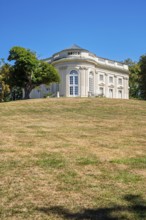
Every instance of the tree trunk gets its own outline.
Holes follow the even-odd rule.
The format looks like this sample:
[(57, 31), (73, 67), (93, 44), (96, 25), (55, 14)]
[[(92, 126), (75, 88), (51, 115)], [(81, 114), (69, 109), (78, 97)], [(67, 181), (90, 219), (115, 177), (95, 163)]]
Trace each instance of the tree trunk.
[(24, 99), (29, 99), (30, 97), (30, 92), (32, 91), (33, 87), (34, 86), (28, 85), (24, 88), (25, 94), (24, 95)]

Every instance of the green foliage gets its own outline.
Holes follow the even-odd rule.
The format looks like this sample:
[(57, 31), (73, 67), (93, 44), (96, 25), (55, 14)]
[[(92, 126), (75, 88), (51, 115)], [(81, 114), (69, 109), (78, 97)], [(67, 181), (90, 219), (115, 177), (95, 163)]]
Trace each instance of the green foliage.
[(129, 81), (130, 90), (129, 93), (130, 97), (136, 98), (140, 98), (140, 94), (139, 81), (139, 73), (140, 71), (139, 64), (136, 63), (134, 64), (133, 65), (129, 67), (130, 72)]
[(41, 84), (48, 84), (52, 82), (59, 82), (60, 79), (57, 70), (51, 65), (46, 62), (45, 62), (38, 60), (36, 54), (28, 49), (23, 48), (21, 47), (15, 46), (10, 50), (8, 60), (10, 61), (14, 61), (14, 64), (11, 69), (11, 74), (10, 78), (11, 86), (15, 86), (19, 87), (24, 88), (25, 92), (25, 99), (29, 98), (29, 95), (32, 89)]
[(9, 75), (10, 65), (5, 63), (3, 59), (1, 59), (0, 62), (0, 102), (3, 101), (7, 101), (9, 99), (10, 93), (10, 88), (8, 84), (8, 79)]
[(29, 50), (24, 49), (26, 48), (16, 47), (14, 47), (10, 50), (8, 60), (11, 61), (15, 61), (13, 66), (12, 71), (11, 80), (12, 86), (16, 86), (25, 87), (27, 83), (31, 82), (32, 74), (36, 71), (38, 60), (37, 62), (36, 56), (34, 53)]
[(144, 56), (141, 56), (139, 62), (140, 68), (140, 72), (139, 74), (140, 78), (139, 82), (140, 84), (140, 88), (141, 98), (145, 100), (146, 100), (146, 55), (142, 55)]
[(138, 63), (134, 62), (130, 59), (127, 59), (123, 62), (129, 66), (129, 86), (130, 88), (129, 92), (129, 96), (133, 98), (140, 98), (140, 94), (139, 81), (139, 76), (140, 68)]
[(11, 100), (21, 100), (23, 95), (22, 93), (22, 89), (19, 87), (14, 86), (11, 91)]
[(129, 81), (130, 91), (129, 93), (130, 97), (143, 99), (146, 100), (146, 55), (142, 55), (139, 60), (138, 62), (134, 62), (130, 59), (125, 60), (124, 63), (126, 63), (129, 67), (130, 74), (129, 77)]

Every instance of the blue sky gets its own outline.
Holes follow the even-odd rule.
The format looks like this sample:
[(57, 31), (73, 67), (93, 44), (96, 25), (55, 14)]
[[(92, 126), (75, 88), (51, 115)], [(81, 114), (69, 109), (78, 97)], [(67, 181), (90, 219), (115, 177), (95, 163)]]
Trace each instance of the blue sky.
[(7, 58), (11, 47), (16, 46), (21, 46), (36, 51), (40, 58), (46, 58), (57, 52), (74, 44), (76, 44), (84, 48), (89, 50), (99, 56), (119, 61), (121, 61), (127, 58), (131, 58), (132, 60), (137, 61), (141, 55), (146, 54), (146, 0), (0, 0), (0, 58)]

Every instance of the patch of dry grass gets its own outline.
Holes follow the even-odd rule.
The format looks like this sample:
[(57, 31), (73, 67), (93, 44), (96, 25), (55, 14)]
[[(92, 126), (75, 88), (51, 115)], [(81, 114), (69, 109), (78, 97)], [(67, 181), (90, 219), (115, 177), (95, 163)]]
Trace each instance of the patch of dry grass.
[(146, 190), (145, 186), (146, 178), (145, 172), (146, 164), (146, 102), (142, 101), (128, 100), (114, 100), (98, 98), (92, 99), (81, 98), (74, 99), (66, 98), (54, 99), (42, 99), (4, 103), (0, 104), (0, 116), (1, 120), (0, 135), (0, 219), (51, 219), (55, 220), (62, 219), (106, 219), (110, 220), (121, 219), (146, 219), (146, 215), (145, 211), (146, 207)]

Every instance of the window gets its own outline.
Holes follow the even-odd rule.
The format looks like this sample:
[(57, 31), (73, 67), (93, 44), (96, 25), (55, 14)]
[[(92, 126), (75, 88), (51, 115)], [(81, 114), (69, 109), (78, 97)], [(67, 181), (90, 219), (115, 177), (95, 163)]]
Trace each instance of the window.
[(118, 84), (121, 85), (122, 85), (122, 78), (119, 78), (118, 80)]
[(73, 95), (73, 86), (70, 86), (70, 95)]
[(113, 98), (113, 89), (109, 89), (109, 98)]
[(104, 93), (102, 92), (104, 91), (102, 86), (101, 88), (100, 86), (99, 91), (99, 95), (102, 95), (102, 97)]
[(75, 85), (78, 85), (78, 76), (75, 76)]
[(68, 55), (80, 55), (80, 52), (68, 52)]
[(118, 98), (122, 98), (122, 90), (118, 90)]
[(109, 83), (113, 83), (113, 77), (111, 75), (109, 78)]
[(75, 86), (75, 95), (78, 95), (78, 86)]
[(73, 83), (73, 76), (70, 76), (70, 85), (74, 84)]
[(70, 79), (69, 77), (70, 81), (70, 96), (78, 96), (78, 72), (76, 70), (72, 70), (70, 73)]
[(102, 81), (104, 80), (104, 76), (100, 74), (99, 76), (99, 80)]
[(89, 93), (92, 95), (94, 95), (94, 76), (93, 72), (90, 72), (89, 75)]

